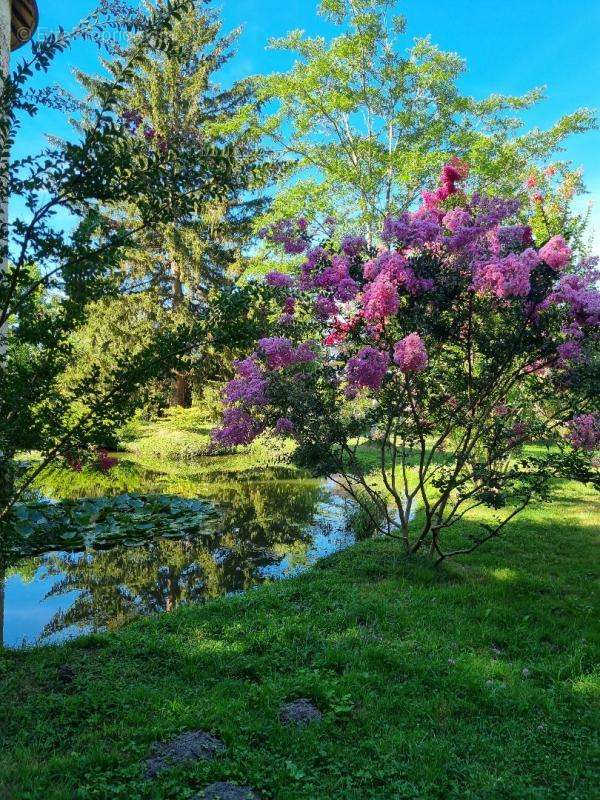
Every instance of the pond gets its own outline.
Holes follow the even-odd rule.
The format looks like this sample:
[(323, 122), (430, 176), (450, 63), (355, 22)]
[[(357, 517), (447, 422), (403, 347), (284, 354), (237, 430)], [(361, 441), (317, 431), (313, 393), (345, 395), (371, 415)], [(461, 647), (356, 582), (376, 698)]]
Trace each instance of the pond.
[[(4, 646), (15, 647), (56, 642), (79, 634), (115, 628), (138, 615), (171, 611), (184, 603), (196, 603), (230, 593), (243, 591), (259, 584), (292, 575), (325, 556), (351, 544), (355, 540), (347, 525), (348, 501), (332, 484), (319, 480), (289, 479), (285, 480), (248, 480), (214, 486), (208, 495), (204, 486), (193, 509), (195, 524), (187, 527), (176, 522), (163, 529), (146, 522), (136, 536), (83, 537), (64, 532), (62, 545), (55, 542), (51, 551), (20, 558), (6, 573), (0, 600), (0, 629)], [(168, 502), (161, 494), (163, 486), (156, 486), (157, 497), (177, 508), (177, 499)], [(127, 514), (134, 495), (119, 495), (127, 500)], [(87, 529), (98, 527), (93, 518)], [(185, 496), (190, 497), (189, 484)]]

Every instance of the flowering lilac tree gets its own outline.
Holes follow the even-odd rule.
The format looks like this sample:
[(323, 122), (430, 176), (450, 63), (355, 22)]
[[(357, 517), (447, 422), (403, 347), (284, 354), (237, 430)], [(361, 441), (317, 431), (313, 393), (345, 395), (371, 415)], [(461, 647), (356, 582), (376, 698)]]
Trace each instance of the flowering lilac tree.
[[(380, 532), (399, 538), (408, 553), (426, 548), (438, 561), (459, 553), (467, 553), (501, 533), (510, 521), (532, 501), (546, 498), (556, 477), (569, 477), (600, 484), (592, 453), (600, 443), (598, 408), (598, 370), (593, 362), (600, 328), (600, 296), (594, 262), (574, 265), (570, 247), (561, 235), (536, 243), (516, 201), (463, 193), (459, 187), (467, 173), (466, 165), (455, 159), (444, 167), (437, 191), (424, 193), (420, 209), (386, 218), (379, 248), (370, 248), (360, 236), (312, 243), (303, 220), (271, 232), (287, 252), (306, 255), (297, 279), (271, 272), (266, 280), (279, 300), (275, 336), (260, 340), (254, 354), (237, 364), (237, 377), (225, 388), (226, 409), (222, 427), (214, 432), (214, 441), (222, 445), (247, 444), (266, 429), (297, 439), (297, 458), (316, 463), (361, 503)], [(482, 505), (488, 509), (482, 528), (456, 525)], [(418, 503), (423, 524), (408, 524)], [(368, 465), (363, 455), (365, 439), (370, 440)], [(376, 448), (377, 471), (373, 472), (372, 449)]]

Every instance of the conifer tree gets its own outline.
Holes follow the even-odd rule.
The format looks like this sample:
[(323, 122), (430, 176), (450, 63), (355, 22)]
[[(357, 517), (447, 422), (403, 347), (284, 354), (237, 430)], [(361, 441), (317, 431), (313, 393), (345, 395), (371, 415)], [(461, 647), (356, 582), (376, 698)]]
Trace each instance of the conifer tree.
[[(230, 283), (243, 271), (245, 249), (251, 240), (254, 219), (268, 207), (264, 191), (277, 170), (276, 162), (262, 149), (253, 121), (255, 102), (250, 82), (241, 80), (228, 88), (219, 86), (218, 73), (232, 56), (239, 29), (224, 35), (217, 13), (197, 2), (169, 32), (172, 46), (166, 55), (163, 48), (147, 50), (144, 57), (123, 87), (119, 103), (121, 114), (132, 135), (145, 141), (149, 149), (160, 153), (173, 176), (172, 205), (161, 226), (136, 242), (136, 247), (130, 250), (122, 278), (131, 291), (143, 292), (170, 312), (168, 318), (176, 326), (205, 303), (210, 289)], [(180, 215), (181, 184), (178, 176), (181, 166), (194, 152), (212, 145), (228, 149), (231, 168), (227, 184), (218, 200), (207, 202), (201, 213), (193, 216)], [(189, 405), (191, 398), (189, 374), (179, 372), (174, 375), (171, 403), (175, 405)], [(79, 74), (79, 79), (89, 93), (89, 102), (93, 105), (102, 94), (106, 78)], [(118, 225), (136, 216), (136, 207), (117, 204), (105, 207), (102, 211)], [(114, 60), (103, 63), (110, 77), (135, 43), (135, 34), (125, 47), (115, 51)]]

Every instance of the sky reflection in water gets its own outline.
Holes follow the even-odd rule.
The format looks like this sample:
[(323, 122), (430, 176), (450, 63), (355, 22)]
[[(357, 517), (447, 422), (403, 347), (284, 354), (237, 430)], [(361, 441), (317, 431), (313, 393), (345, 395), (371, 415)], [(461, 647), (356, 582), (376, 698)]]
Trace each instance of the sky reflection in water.
[(198, 602), (293, 574), (319, 559), (352, 543), (354, 537), (346, 531), (346, 499), (326, 484), (305, 480), (265, 481), (215, 487), (214, 501), (218, 512), (199, 536), (177, 540), (151, 539), (141, 547), (118, 546), (99, 551), (89, 550), (77, 553), (55, 552), (23, 560), (8, 572), (5, 582), (3, 634), (5, 646), (12, 647), (60, 641), (81, 633), (115, 627), (138, 615), (172, 610), (183, 603)]

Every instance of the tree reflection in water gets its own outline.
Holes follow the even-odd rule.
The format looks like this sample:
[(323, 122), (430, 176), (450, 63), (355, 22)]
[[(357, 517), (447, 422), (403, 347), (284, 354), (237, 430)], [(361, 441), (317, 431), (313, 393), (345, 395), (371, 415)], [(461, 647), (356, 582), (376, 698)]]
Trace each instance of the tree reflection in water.
[(45, 556), (43, 561), (49, 575), (57, 579), (47, 597), (56, 597), (75, 591), (79, 594), (68, 609), (56, 614), (43, 630), (43, 637), (62, 632), (73, 626), (89, 630), (115, 627), (137, 615), (172, 610), (184, 603), (197, 602), (224, 594), (243, 590), (266, 580), (264, 568), (269, 568), (270, 577), (288, 554), (293, 553), (295, 564), (302, 560), (310, 546), (320, 504), (325, 498), (324, 488), (316, 482), (295, 480), (216, 486), (212, 498), (220, 512), (216, 519), (207, 521), (209, 535), (178, 540), (152, 540), (142, 547), (129, 548), (121, 546), (106, 550), (81, 553), (58, 553)]

